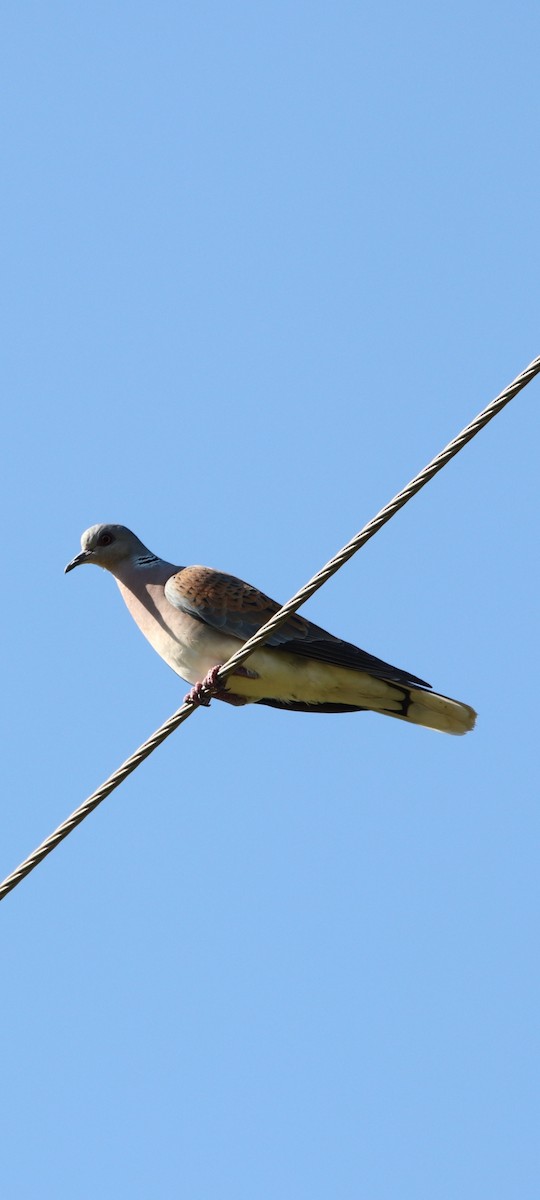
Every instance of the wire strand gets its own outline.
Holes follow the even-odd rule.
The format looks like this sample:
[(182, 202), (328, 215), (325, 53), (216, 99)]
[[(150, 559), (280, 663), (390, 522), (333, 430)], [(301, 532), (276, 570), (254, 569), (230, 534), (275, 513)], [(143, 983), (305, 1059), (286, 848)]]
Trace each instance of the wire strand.
[[(314, 576), (219, 669), (216, 680), (216, 687), (222, 685), (229, 675), (277, 629), (330, 578), (458, 453), (496, 415), (540, 372), (540, 356), (535, 359), (492, 401), (421, 471), (391, 500)], [(63, 822), (0, 884), (0, 901), (10, 892), (168, 737), (190, 716), (198, 705), (187, 701), (148, 738), (126, 761)], [(207, 692), (209, 699), (214, 692), (210, 688)]]

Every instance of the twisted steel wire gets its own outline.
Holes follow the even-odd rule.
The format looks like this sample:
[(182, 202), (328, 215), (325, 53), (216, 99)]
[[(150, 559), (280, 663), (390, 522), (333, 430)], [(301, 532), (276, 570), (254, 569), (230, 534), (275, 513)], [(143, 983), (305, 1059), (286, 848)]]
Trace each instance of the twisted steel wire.
[[(265, 643), (269, 636), (277, 629), (330, 578), (482, 429), (540, 372), (540, 356), (535, 359), (492, 401), (421, 471), (389, 502), (318, 572), (219, 669), (214, 688), (205, 689), (208, 700), (234, 670), (244, 662), (253, 651)], [(189, 717), (198, 705), (192, 702), (186, 702), (166, 721), (82, 804), (43, 841), (0, 885), (0, 901), (33, 869), (172, 733)]]

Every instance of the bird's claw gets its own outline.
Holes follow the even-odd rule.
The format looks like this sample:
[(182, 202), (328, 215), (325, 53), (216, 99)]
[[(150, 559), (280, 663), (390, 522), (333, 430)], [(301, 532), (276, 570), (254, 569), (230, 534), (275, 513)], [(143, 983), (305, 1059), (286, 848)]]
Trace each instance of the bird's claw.
[(221, 664), (217, 664), (210, 670), (202, 681), (197, 681), (186, 695), (184, 699), (184, 703), (190, 703), (195, 705), (209, 707), (213, 697), (219, 689), (217, 678)]

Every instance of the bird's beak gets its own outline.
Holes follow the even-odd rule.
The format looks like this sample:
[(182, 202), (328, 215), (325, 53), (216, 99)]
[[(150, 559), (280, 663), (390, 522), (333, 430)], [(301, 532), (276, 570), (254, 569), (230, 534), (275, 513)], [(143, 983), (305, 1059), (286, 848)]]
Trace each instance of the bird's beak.
[(90, 557), (90, 553), (87, 551), (82, 551), (77, 555), (69, 562), (65, 568), (65, 573), (67, 573), (76, 567), (89, 561)]

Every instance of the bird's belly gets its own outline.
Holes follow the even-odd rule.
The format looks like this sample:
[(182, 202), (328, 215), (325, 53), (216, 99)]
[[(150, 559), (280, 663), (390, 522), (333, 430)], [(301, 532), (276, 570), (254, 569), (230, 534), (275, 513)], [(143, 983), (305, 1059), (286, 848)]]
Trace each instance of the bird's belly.
[(176, 621), (174, 630), (153, 627), (145, 633), (154, 648), (175, 672), (191, 684), (203, 679), (213, 666), (224, 663), (240, 646), (241, 642), (237, 639), (221, 635), (193, 619), (187, 618), (181, 629)]
[[(171, 637), (167, 652), (162, 655), (176, 673), (192, 684), (203, 679), (214, 666), (223, 664), (238, 650), (242, 643), (238, 639), (225, 636), (203, 627), (202, 635), (197, 629), (190, 630), (188, 635), (180, 640)], [(199, 625), (198, 621), (192, 624)]]
[[(248, 703), (264, 699), (309, 703), (366, 704), (386, 697), (390, 690), (387, 684), (363, 673), (290, 654), (285, 651), (264, 648), (250, 655), (239, 674), (230, 674), (224, 689), (241, 697)], [(175, 642), (171, 644), (167, 660), (176, 672), (191, 683), (201, 680), (215, 664), (222, 664), (239, 649), (240, 641), (202, 626), (191, 630), (181, 643)]]
[(374, 702), (386, 700), (392, 690), (385, 681), (374, 678), (362, 672), (303, 657), (280, 649), (263, 649), (253, 653), (245, 663), (249, 673), (245, 676), (230, 675), (227, 688), (248, 700), (272, 699), (288, 702), (306, 703), (315, 705), (323, 703), (349, 704), (369, 707)]

